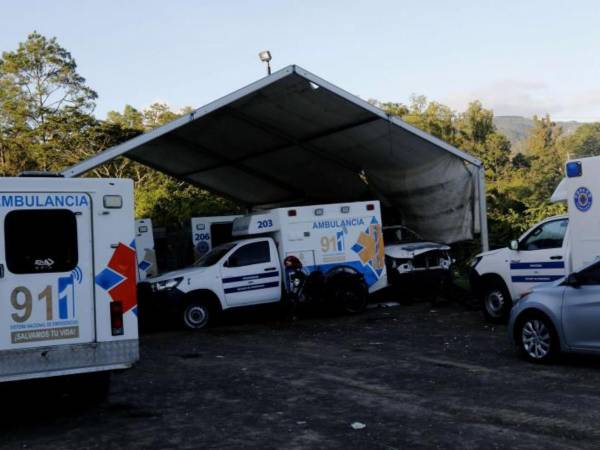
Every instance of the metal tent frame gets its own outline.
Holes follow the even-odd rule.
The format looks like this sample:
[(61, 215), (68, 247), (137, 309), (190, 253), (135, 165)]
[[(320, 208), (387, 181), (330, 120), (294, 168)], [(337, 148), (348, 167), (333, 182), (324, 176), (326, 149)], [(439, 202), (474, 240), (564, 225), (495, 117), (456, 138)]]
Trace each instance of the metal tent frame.
[[(416, 210), (420, 201), (430, 205), (440, 217), (413, 215), (415, 221), (442, 221), (441, 216), (463, 220), (469, 214), (471, 231), (480, 233), (482, 250), (488, 249), (484, 169), (480, 160), (417, 128), (297, 66), (291, 65), (191, 112), (169, 123), (95, 155), (63, 171), (65, 177), (79, 176), (117, 157), (126, 156), (168, 174), (234, 200), (249, 207), (328, 200), (338, 185), (338, 195), (345, 201), (364, 197), (367, 191), (376, 196), (385, 204), (395, 206), (402, 204), (402, 210)], [(321, 185), (311, 191), (310, 183), (298, 182), (298, 171), (318, 186), (321, 172), (310, 166), (313, 159), (318, 160), (323, 172), (333, 173), (330, 185)], [(445, 191), (471, 189), (455, 200), (455, 204), (444, 210)], [(415, 204), (404, 204), (406, 197), (413, 195), (420, 200)], [(471, 183), (453, 187), (454, 178)], [(290, 170), (285, 164), (295, 159), (297, 166)], [(425, 186), (418, 182), (419, 172), (429, 185)], [(405, 185), (398, 181), (412, 178), (412, 185)], [(431, 184), (432, 178), (439, 177), (439, 184)], [(438, 167), (434, 167), (433, 160), (439, 160)]]

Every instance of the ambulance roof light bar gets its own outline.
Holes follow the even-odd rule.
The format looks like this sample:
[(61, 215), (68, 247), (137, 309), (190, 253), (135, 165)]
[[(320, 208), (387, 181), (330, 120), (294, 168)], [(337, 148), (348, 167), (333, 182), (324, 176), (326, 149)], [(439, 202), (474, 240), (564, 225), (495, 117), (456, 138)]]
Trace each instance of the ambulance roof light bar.
[(580, 161), (571, 161), (573, 162), (568, 162), (566, 165), (566, 169), (567, 177), (571, 178), (572, 177), (577, 177), (582, 176), (582, 166)]

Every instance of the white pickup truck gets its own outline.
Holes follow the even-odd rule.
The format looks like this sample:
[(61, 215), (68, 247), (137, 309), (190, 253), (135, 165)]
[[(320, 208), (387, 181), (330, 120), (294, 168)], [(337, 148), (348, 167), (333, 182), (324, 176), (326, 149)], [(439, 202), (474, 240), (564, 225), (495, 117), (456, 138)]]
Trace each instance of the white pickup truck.
[(186, 327), (193, 329), (204, 328), (221, 311), (238, 307), (281, 302), (290, 288), (283, 261), (290, 256), (297, 258), (308, 273), (322, 273), (324, 300), (333, 299), (347, 312), (358, 312), (366, 306), (367, 294), (387, 285), (382, 228), (379, 201), (279, 208), (236, 218), (233, 223), (232, 233), (235, 238), (245, 237), (245, 239), (218, 245), (200, 258), (193, 266), (149, 279), (140, 284), (140, 320), (157, 316), (164, 317), (168, 311), (177, 315)]
[(507, 319), (514, 302), (530, 290), (534, 285), (559, 279), (600, 258), (600, 208), (595, 199), (600, 196), (600, 157), (590, 157), (567, 161), (565, 168), (566, 177), (561, 181), (550, 201), (566, 201), (569, 214), (548, 218), (538, 223), (505, 248), (479, 254), (471, 262), (471, 283), (472, 287), (481, 300), (484, 314), (487, 320), (501, 323)]
[(570, 269), (570, 259), (569, 218), (565, 215), (552, 217), (538, 223), (506, 247), (479, 254), (471, 262), (470, 282), (472, 288), (481, 301), (483, 313), (487, 320), (493, 322), (502, 322), (507, 320), (514, 301), (527, 292), (536, 284), (553, 281), (563, 277)]

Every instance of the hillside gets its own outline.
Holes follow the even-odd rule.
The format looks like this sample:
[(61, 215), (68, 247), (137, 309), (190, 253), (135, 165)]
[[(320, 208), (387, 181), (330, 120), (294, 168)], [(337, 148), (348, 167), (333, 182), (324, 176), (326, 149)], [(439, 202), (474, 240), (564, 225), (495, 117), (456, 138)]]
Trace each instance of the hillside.
[[(521, 151), (530, 129), (533, 127), (533, 119), (520, 116), (496, 116), (494, 119), (494, 123), (500, 132), (502, 132), (510, 141), (512, 145), (514, 154)], [(562, 127), (565, 134), (568, 134), (573, 132), (583, 123), (574, 121), (568, 121), (562, 122), (558, 121), (557, 123)]]

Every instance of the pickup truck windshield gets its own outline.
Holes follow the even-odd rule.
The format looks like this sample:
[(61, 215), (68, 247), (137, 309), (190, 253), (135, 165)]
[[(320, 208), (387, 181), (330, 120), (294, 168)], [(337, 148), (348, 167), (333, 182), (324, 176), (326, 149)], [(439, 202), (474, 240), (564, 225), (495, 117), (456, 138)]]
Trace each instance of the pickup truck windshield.
[(389, 228), (383, 230), (384, 236), (384, 241), (385, 245), (393, 245), (409, 243), (420, 241), (421, 239), (417, 234), (407, 228), (401, 227), (396, 228)]
[(226, 243), (213, 248), (207, 253), (198, 259), (194, 264), (195, 267), (207, 267), (212, 266), (218, 262), (228, 251), (232, 249), (235, 245), (234, 243)]

